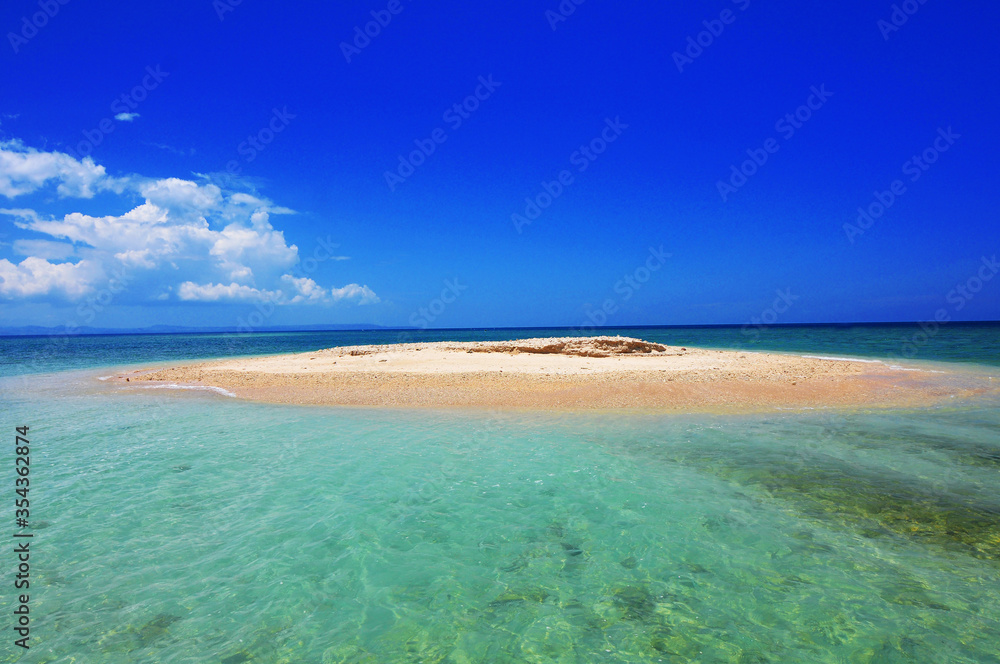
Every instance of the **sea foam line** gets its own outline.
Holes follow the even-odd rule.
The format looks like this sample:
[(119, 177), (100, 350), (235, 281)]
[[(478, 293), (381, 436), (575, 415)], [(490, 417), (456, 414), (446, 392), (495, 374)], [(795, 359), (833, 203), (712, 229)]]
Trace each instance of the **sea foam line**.
[(212, 391), (231, 397), (237, 397), (237, 395), (220, 387), (214, 386), (202, 386), (180, 385), (171, 383), (173, 384), (141, 385), (143, 386), (136, 386), (142, 389), (172, 389), (191, 390)]
[(869, 363), (884, 363), (880, 360), (845, 357), (818, 356), (814, 355), (804, 355), (800, 357), (811, 359), (816, 359), (834, 361), (843, 361)]
[[(886, 364), (881, 360), (844, 357), (820, 356), (812, 355), (803, 355), (802, 358), (816, 359), (834, 361), (845, 361), (867, 363), (871, 363)], [(947, 373), (943, 371), (910, 367), (905, 367), (893, 364), (887, 367), (892, 370), (909, 371), (932, 373)]]
[(889, 368), (893, 370), (908, 371), (922, 372), (929, 373), (946, 373), (946, 372), (937, 370), (916, 368), (914, 367), (905, 367), (898, 365), (890, 365)]

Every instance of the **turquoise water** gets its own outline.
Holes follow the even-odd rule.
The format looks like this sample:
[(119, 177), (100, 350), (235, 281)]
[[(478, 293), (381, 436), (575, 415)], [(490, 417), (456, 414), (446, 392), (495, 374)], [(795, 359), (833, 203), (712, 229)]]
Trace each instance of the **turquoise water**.
[[(34, 340), (4, 340), (8, 369), (0, 384), (6, 432), (23, 423), (32, 426), (32, 650), (24, 655), (5, 636), (2, 662), (320, 662), (324, 663), (471, 662), (999, 662), (1000, 655), (1000, 407), (988, 400), (918, 411), (814, 411), (742, 416), (646, 416), (317, 408), (250, 404), (211, 393), (121, 390), (96, 380), (112, 364), (137, 361), (131, 349), (146, 348), (152, 358), (211, 356), (218, 348), (197, 339), (101, 337), (72, 371), (32, 374)], [(997, 327), (983, 326), (976, 348), (996, 347)], [(804, 352), (835, 353), (830, 346), (798, 339)], [(0, 600), (8, 617), (12, 600), (9, 580), (0, 586)], [(854, 341), (837, 347), (845, 354), (860, 354)], [(255, 341), (272, 350), (288, 339)], [(5, 446), (3, 462), (13, 468), (12, 446)]]

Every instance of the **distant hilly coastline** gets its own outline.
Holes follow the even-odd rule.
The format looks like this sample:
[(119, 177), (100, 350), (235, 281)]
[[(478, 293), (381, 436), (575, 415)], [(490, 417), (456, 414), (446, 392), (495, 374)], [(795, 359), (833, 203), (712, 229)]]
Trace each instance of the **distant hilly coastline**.
[[(56, 326), (52, 327), (36, 326), (0, 327), (0, 336), (42, 336), (65, 335), (101, 335), (124, 334), (210, 334), (235, 333), (244, 331), (233, 326), (225, 327), (197, 327), (161, 325), (142, 328), (112, 328), (80, 327), (71, 329), (66, 326)], [(396, 329), (372, 324), (346, 324), (340, 325), (318, 324), (316, 325), (293, 325), (265, 327), (253, 330), (256, 332), (337, 331), (362, 331)]]

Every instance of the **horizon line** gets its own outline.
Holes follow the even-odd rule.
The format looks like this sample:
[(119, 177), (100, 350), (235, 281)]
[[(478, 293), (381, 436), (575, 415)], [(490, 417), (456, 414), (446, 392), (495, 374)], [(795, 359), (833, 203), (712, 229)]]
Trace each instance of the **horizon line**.
[[(194, 327), (187, 329), (183, 326), (155, 325), (142, 328), (81, 328), (76, 332), (63, 330), (67, 326), (22, 326), (26, 328), (43, 328), (53, 332), (17, 333), (0, 331), (0, 338), (66, 336), (191, 335), (223, 334), (250, 336), (257, 334), (337, 332), (454, 332), (520, 330), (568, 330), (584, 333), (596, 333), (601, 330), (646, 329), (738, 329), (748, 327), (758, 327), (748, 323), (729, 324), (680, 324), (597, 326), (488, 326), (432, 328), (372, 326), (344, 324), (338, 329), (335, 323), (325, 330), (320, 323), (319, 329), (297, 328), (293, 326), (268, 328), (242, 332), (237, 328)], [(776, 323), (762, 327), (769, 328), (836, 327), (891, 326), (918, 326), (932, 323), (941, 327), (968, 325), (991, 325), (1000, 324), (1000, 319), (988, 320), (950, 321), (942, 324), (931, 321), (826, 322), (818, 323)], [(176, 327), (182, 329), (157, 331), (156, 327)], [(92, 332), (82, 331), (87, 329), (98, 330)]]

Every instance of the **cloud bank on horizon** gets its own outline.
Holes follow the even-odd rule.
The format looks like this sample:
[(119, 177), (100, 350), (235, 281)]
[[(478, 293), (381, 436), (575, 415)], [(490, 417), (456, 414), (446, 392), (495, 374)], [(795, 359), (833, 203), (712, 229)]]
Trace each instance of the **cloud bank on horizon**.
[(267, 302), (280, 305), (374, 304), (381, 300), (368, 285), (323, 286), (301, 273), (299, 249), (271, 224), (272, 216), (292, 215), (296, 212), (250, 193), (224, 190), (206, 179), (202, 182), (172, 177), (157, 179), (134, 175), (112, 176), (90, 157), (79, 159), (63, 152), (38, 150), (17, 140), (0, 141), (0, 196), (11, 201), (30, 194), (53, 191), (60, 203), (107, 194), (111, 199), (107, 213), (99, 216), (77, 212), (54, 215), (29, 207), (0, 207), (0, 212), (29, 236), (13, 240), (12, 247), (24, 260), (0, 259), (0, 300), (14, 301), (37, 300), (76, 302), (114, 282), (128, 282), (130, 297), (138, 302)]

